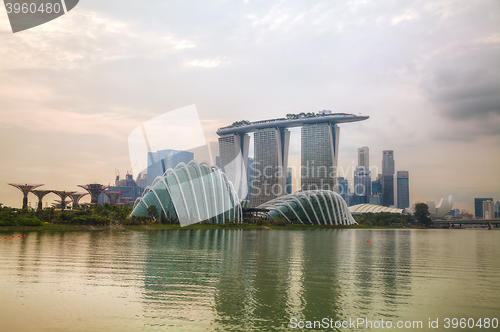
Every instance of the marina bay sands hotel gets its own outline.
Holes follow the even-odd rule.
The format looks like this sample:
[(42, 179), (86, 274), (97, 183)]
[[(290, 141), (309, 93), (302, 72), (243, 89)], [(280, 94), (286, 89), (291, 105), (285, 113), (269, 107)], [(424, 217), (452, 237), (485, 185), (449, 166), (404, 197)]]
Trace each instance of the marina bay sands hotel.
[(250, 206), (255, 207), (285, 194), (290, 136), (289, 127), (301, 127), (301, 191), (321, 189), (335, 190), (338, 160), (339, 132), (338, 123), (345, 123), (365, 120), (369, 117), (343, 113), (333, 113), (327, 110), (316, 113), (287, 114), (286, 118), (282, 118), (252, 122), (246, 121), (236, 122), (229, 126), (218, 129), (219, 141), (220, 167), (234, 185), (239, 197), (245, 197), (248, 191), (247, 174), (249, 148), (250, 138), (249, 133), (254, 132), (254, 157), (252, 191)]

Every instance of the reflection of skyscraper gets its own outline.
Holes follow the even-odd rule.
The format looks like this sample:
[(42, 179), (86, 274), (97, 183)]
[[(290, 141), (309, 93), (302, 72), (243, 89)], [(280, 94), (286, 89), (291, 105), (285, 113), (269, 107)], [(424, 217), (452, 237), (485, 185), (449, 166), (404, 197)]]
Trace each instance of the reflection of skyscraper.
[(407, 171), (398, 171), (397, 174), (397, 195), (398, 199), (397, 201), (397, 205), (399, 209), (403, 209), (409, 207), (409, 172)]
[(287, 129), (281, 128), (267, 128), (255, 131), (254, 136), (254, 171), (252, 187), (251, 207), (254, 207), (262, 204), (272, 199), (285, 195), (286, 191), (286, 175), (289, 145), (290, 133)]
[(394, 172), (395, 170), (394, 155), (392, 150), (384, 150), (383, 153), (382, 167), (382, 171), (383, 179), (382, 177), (383, 195), (383, 206), (390, 206), (394, 205)]
[(364, 166), (366, 170), (369, 170), (369, 148), (367, 147), (361, 147), (363, 148), (358, 148), (358, 166)]
[(313, 190), (322, 189), (333, 190), (335, 189), (338, 159), (339, 129), (337, 125), (332, 123), (319, 123), (315, 124), (304, 124), (302, 127), (301, 166), (301, 184), (302, 190)]
[(234, 185), (234, 188), (240, 198), (243, 198), (247, 196), (247, 176), (246, 172), (247, 166), (250, 137), (245, 134), (229, 134), (220, 136), (219, 138), (220, 168), (227, 176), (229, 181)]

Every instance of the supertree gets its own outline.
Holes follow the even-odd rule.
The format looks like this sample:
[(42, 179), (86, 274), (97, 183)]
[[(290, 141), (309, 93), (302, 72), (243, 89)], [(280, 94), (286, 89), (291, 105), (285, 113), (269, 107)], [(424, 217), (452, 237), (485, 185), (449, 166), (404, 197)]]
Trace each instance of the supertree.
[(48, 194), (52, 192), (52, 190), (34, 190), (30, 191), (36, 196), (37, 196), (38, 200), (38, 205), (37, 209), (41, 209), (40, 210), (43, 208), (42, 201), (43, 197)]
[(125, 193), (129, 191), (125, 190), (125, 191), (116, 190), (102, 190), (101, 192), (108, 196), (110, 200), (110, 204), (113, 205), (115, 205), (118, 198)]
[(23, 206), (22, 204), (23, 209), (27, 207), (28, 205), (28, 193), (34, 189), (35, 188), (42, 186), (44, 184), (26, 184), (28, 183), (22, 184), (14, 183), (10, 183), (8, 184), (22, 191), (23, 195)]
[(91, 196), (91, 204), (97, 204), (98, 202), (98, 197), (102, 190), (106, 190), (104, 189), (108, 188), (101, 184), (94, 183), (94, 184), (81, 185), (77, 185), (80, 187), (88, 191), (88, 192)]
[(72, 200), (73, 206), (74, 207), (75, 207), (79, 206), (79, 203), (80, 199), (86, 195), (90, 194), (88, 193), (74, 193), (70, 195)]
[(61, 209), (65, 209), (66, 205), (66, 198), (71, 195), (77, 192), (75, 191), (59, 191), (55, 190), (51, 192), (53, 192), (61, 198)]

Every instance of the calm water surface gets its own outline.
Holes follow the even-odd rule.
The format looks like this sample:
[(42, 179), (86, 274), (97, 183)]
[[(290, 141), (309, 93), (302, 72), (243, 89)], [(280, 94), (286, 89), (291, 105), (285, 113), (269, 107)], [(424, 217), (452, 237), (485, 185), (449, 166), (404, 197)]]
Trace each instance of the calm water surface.
[[(287, 231), (191, 230), (139, 231), (107, 230), (72, 232), (33, 232), (24, 237), (12, 239), (13, 233), (0, 232), (0, 331), (271, 331), (290, 330), (290, 319), (305, 320), (364, 318), (371, 320), (409, 321), (420, 320), (426, 332), (429, 318), (439, 321), (441, 331), (444, 318), (500, 318), (500, 231), (476, 230), (319, 230)], [(353, 330), (366, 331), (372, 330), (361, 327)], [(486, 331), (476, 328), (467, 331)]]

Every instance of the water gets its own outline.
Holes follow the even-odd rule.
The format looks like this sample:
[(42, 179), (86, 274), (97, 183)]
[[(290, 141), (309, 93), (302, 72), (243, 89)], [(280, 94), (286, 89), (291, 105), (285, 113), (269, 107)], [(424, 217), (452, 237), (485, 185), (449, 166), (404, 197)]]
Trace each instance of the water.
[[(439, 330), (443, 330), (444, 318), (500, 318), (500, 231), (483, 230), (271, 230), (260, 231), (222, 230), (139, 231), (117, 230), (65, 232), (31, 232), (25, 237), (12, 239), (12, 233), (0, 232), (0, 331), (277, 331), (300, 330), (290, 328), (290, 318), (300, 321), (330, 319), (334, 321), (363, 318), (373, 321), (422, 321), (422, 331), (428, 330), (429, 319), (438, 320)], [(376, 330), (359, 326), (351, 330), (365, 331)], [(319, 328), (315, 330), (337, 330)]]

